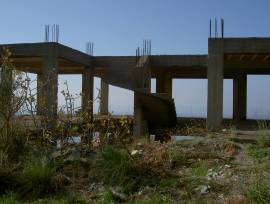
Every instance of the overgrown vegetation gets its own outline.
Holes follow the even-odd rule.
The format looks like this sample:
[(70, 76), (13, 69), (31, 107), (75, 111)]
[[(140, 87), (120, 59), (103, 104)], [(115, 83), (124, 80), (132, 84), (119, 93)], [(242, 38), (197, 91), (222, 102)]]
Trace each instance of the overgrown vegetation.
[(25, 162), (23, 170), (21, 176), (20, 174), (20, 179), (22, 191), (22, 195), (27, 195), (27, 194), (34, 198), (38, 198), (48, 194), (55, 193), (58, 188), (56, 180), (56, 167), (55, 163), (51, 157), (50, 159), (47, 155), (43, 155), (41, 156), (33, 156), (26, 162)]
[(269, 179), (263, 178), (265, 179), (258, 179), (248, 188), (247, 195), (247, 199), (252, 203), (256, 203), (265, 204), (270, 203), (270, 184)]
[(96, 160), (96, 166), (104, 176), (104, 181), (109, 184), (124, 187), (126, 192), (128, 192), (132, 190), (136, 190), (137, 187), (138, 189), (138, 185), (140, 182), (140, 171), (136, 165), (135, 161), (134, 160), (127, 152), (127, 151), (120, 149), (115, 149), (114, 147), (110, 146), (106, 146), (103, 151), (98, 154), (100, 154)]
[[(56, 123), (48, 128), (46, 117), (36, 115), (37, 107), (36, 90), (31, 88), (32, 81), (23, 73), (16, 71), (10, 59), (12, 53), (6, 48), (2, 57), (0, 89), (1, 93), (0, 103), (4, 105), (0, 107), (0, 203), (30, 203), (34, 204), (61, 203), (124, 203), (138, 204), (161, 203), (270, 203), (270, 182), (269, 178), (270, 170), (270, 157), (268, 127), (266, 122), (258, 121), (258, 137), (250, 144), (231, 139), (237, 137), (237, 134), (224, 132), (208, 134), (202, 121), (194, 121), (180, 128), (182, 133), (196, 135), (201, 137), (188, 141), (170, 141), (166, 142), (150, 141), (146, 138), (132, 138), (132, 119), (128, 117), (120, 117), (116, 118), (110, 115), (102, 118), (93, 117), (89, 112), (74, 106), (74, 101), (80, 95), (72, 95), (66, 82), (66, 89), (62, 91), (66, 102), (64, 106), (60, 108)], [(166, 130), (166, 134), (172, 132), (177, 133), (178, 129)], [(24, 123), (26, 116), (31, 125)], [(79, 138), (79, 142), (73, 141)], [(27, 112), (28, 116), (22, 115)]]

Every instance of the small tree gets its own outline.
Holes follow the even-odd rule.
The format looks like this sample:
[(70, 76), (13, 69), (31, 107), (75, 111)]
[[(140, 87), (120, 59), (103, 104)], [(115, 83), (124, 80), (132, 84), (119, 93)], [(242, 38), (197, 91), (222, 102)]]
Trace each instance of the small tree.
[(2, 142), (8, 142), (11, 138), (14, 130), (14, 126), (15, 116), (24, 104), (26, 100), (27, 96), (27, 92), (29, 84), (29, 81), (22, 72), (16, 71), (12, 63), (11, 57), (11, 53), (8, 48), (3, 48), (3, 53), (1, 57), (2, 61), (2, 65), (0, 67), (0, 95), (1, 93), (0, 102), (0, 133)]

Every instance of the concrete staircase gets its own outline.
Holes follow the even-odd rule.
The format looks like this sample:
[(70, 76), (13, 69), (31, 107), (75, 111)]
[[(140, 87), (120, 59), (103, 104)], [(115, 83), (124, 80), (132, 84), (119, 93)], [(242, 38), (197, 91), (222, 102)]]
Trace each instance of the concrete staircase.
[(151, 58), (148, 56), (141, 56), (138, 60), (134, 59), (128, 63), (121, 63), (116, 61), (110, 64), (107, 68), (105, 72), (103, 80), (107, 83), (116, 86), (134, 91), (134, 135), (140, 136), (146, 133), (154, 133), (158, 130), (164, 128), (172, 127), (176, 125), (177, 120), (175, 106), (174, 101), (167, 99), (164, 95), (159, 93), (155, 94), (151, 93)]

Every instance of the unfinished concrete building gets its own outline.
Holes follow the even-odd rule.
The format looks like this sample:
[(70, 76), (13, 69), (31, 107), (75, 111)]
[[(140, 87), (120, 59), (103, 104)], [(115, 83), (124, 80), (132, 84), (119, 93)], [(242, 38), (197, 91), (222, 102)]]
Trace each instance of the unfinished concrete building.
[[(270, 38), (208, 38), (208, 54), (204, 55), (150, 55), (147, 52), (140, 56), (92, 56), (87, 54), (55, 42), (16, 44), (8, 44), (0, 46), (0, 52), (2, 52), (2, 47), (10, 48), (15, 66), (20, 70), (37, 74), (38, 85), (43, 84), (43, 88), (38, 90), (38, 102), (46, 103), (47, 111), (43, 112), (38, 110), (38, 114), (46, 114), (53, 119), (57, 114), (57, 110), (58, 74), (82, 74), (82, 107), (92, 114), (93, 110), (93, 77), (99, 77), (102, 79), (101, 90), (101, 104), (100, 113), (104, 114), (108, 113), (108, 86), (109, 84), (134, 91), (134, 135), (138, 136), (145, 134), (147, 130), (151, 132), (158, 128), (168, 127), (176, 124), (176, 114), (174, 102), (172, 96), (172, 81), (174, 78), (203, 79), (208, 79), (207, 128), (212, 131), (216, 131), (221, 127), (223, 119), (223, 79), (233, 79), (233, 119), (238, 121), (242, 120), (246, 120), (247, 106), (247, 74), (270, 74)], [(156, 78), (156, 93), (151, 93), (150, 88), (151, 78)]]

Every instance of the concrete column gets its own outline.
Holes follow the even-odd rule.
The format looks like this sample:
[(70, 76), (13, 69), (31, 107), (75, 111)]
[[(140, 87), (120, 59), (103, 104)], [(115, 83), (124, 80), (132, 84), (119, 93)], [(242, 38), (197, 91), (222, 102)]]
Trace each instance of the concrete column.
[(43, 90), (42, 74), (37, 74), (37, 106), (36, 104), (37, 113), (35, 114), (40, 115), (42, 115), (42, 111), (43, 113), (42, 109), (44, 108), (43, 99), (44, 101)]
[(216, 131), (217, 130), (221, 127), (223, 116), (223, 77), (224, 57), (222, 51), (222, 46), (220, 46), (219, 47), (220, 43), (216, 42), (218, 46), (209, 45), (209, 57), (207, 73), (208, 83), (208, 93), (207, 114), (207, 126), (208, 130), (212, 131)]
[(147, 133), (147, 122), (144, 118), (144, 111), (142, 106), (141, 105), (139, 95), (138, 93), (134, 92), (134, 117), (133, 124), (133, 136), (138, 137), (144, 137)]
[(167, 97), (165, 97), (171, 100), (172, 98), (172, 78), (170, 76), (166, 75), (159, 75), (158, 77), (157, 75), (156, 82), (156, 93), (162, 93), (167, 95)]
[(9, 116), (12, 109), (13, 108), (11, 103), (13, 96), (13, 88), (12, 90), (13, 82), (13, 72), (12, 68), (4, 65), (3, 66), (0, 70), (0, 78), (1, 94), (0, 107), (2, 114), (0, 114), (0, 116)]
[(90, 114), (90, 117), (92, 117), (93, 113), (93, 88), (94, 86), (93, 81), (94, 83), (93, 74), (93, 69), (89, 67), (85, 67), (84, 74), (83, 72), (82, 79), (82, 109)]
[(233, 79), (233, 119), (236, 120), (246, 120), (247, 104), (247, 75), (245, 74), (241, 75), (239, 75)]
[(109, 89), (109, 85), (101, 79), (101, 85), (100, 92), (101, 90), (100, 97), (100, 115), (107, 115), (108, 113), (108, 105)]
[[(144, 116), (145, 115), (145, 111), (141, 103), (142, 100), (139, 93), (134, 92), (134, 118), (133, 131), (133, 135), (136, 137), (143, 137), (147, 135), (148, 133), (148, 126)], [(137, 68), (140, 69), (140, 74), (138, 79), (137, 79), (140, 83), (138, 89), (143, 92), (147, 93), (151, 93), (151, 67), (150, 63), (149, 58), (142, 58), (141, 59), (143, 62), (143, 64)]]
[(46, 53), (43, 57), (42, 72), (42, 78), (43, 90), (44, 102), (43, 100), (44, 106), (44, 114), (49, 118), (47, 119), (52, 120), (56, 119), (57, 115), (58, 97), (58, 51), (56, 45), (52, 45), (47, 47)]

